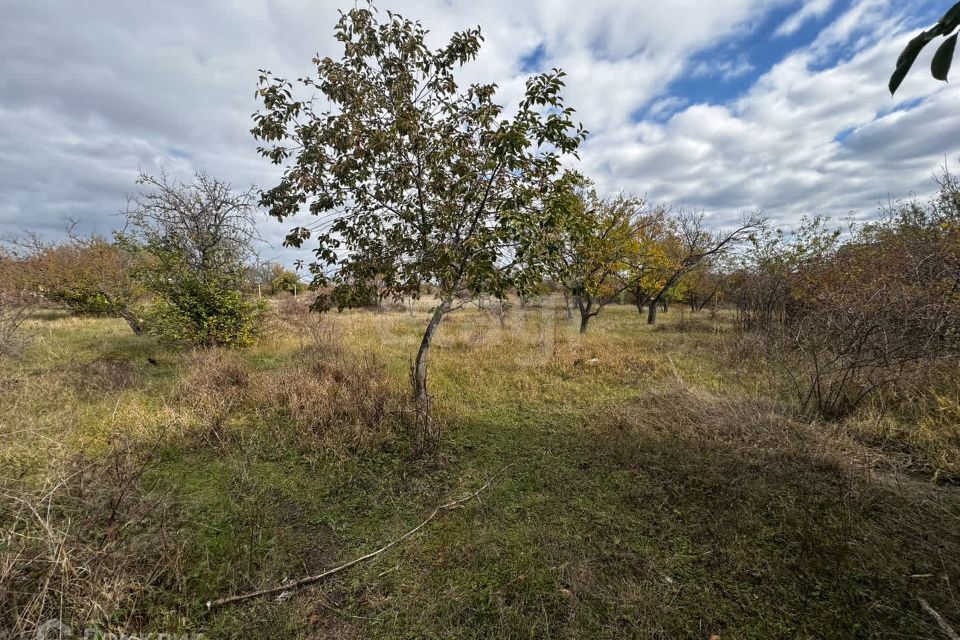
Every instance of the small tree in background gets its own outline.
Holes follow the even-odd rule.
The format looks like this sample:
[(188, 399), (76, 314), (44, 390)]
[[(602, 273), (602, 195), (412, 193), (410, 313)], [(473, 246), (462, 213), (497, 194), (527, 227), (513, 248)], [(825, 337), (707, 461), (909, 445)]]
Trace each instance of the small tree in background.
[(580, 333), (586, 333), (591, 319), (599, 314), (601, 310), (629, 286), (628, 273), (647, 248), (643, 240), (645, 229), (656, 222), (656, 216), (642, 214), (643, 201), (623, 196), (603, 200), (592, 189), (571, 195), (568, 205), (573, 211), (559, 237), (552, 277), (562, 284), (568, 297), (572, 299), (580, 314)]
[(300, 278), (298, 274), (288, 270), (279, 264), (273, 264), (270, 282), (271, 294), (286, 293), (295, 293), (300, 285)]
[(721, 257), (764, 227), (765, 221), (759, 212), (745, 216), (735, 230), (711, 232), (704, 223), (704, 214), (697, 212), (679, 211), (669, 218), (666, 229), (657, 242), (658, 248), (649, 262), (640, 264), (636, 270), (635, 288), (638, 309), (642, 308), (644, 298), (648, 309), (648, 324), (656, 324), (659, 305), (671, 296), (684, 277), (705, 265), (709, 260)]
[(788, 233), (781, 229), (766, 228), (753, 235), (748, 249), (736, 257), (736, 267), (728, 282), (729, 294), (737, 309), (737, 322), (743, 330), (766, 332), (787, 324), (801, 310), (793, 296), (794, 289), (804, 274), (811, 273), (833, 258), (840, 245), (840, 230), (829, 228), (827, 218), (818, 216), (811, 218), (803, 217), (797, 227)]
[(142, 322), (135, 307), (145, 292), (132, 276), (135, 256), (121, 246), (97, 235), (82, 237), (75, 235), (71, 226), (68, 241), (49, 242), (36, 235), (6, 239), (9, 245), (17, 248), (8, 253), (9, 274), (5, 274), (6, 288), (17, 291), (21, 299), (24, 294), (40, 297), (77, 315), (119, 317), (125, 320), (136, 335), (142, 334)]
[(444, 47), (431, 51), (422, 25), (388, 12), (383, 22), (371, 5), (341, 14), (334, 35), (344, 48), (341, 59), (315, 58), (317, 76), (298, 80), (307, 90), (324, 96), (322, 111), (310, 100), (294, 100), (291, 83), (262, 71), (258, 93), (264, 109), (255, 116), (254, 136), (263, 142), (261, 155), (286, 168), (281, 183), (262, 194), (261, 203), (281, 221), (305, 207), (319, 219), (312, 227), (296, 227), (286, 241), (296, 247), (316, 233), (317, 245), (313, 285), (332, 290), (318, 297), (318, 308), (350, 306), (373, 297), (369, 289), (377, 282), (380, 295), (417, 298), (428, 284), (436, 292), (437, 302), (423, 336), (412, 369), (413, 396), (417, 405), (416, 446), (421, 451), (436, 447), (440, 434), (429, 418), (427, 355), (437, 328), (462, 291), (504, 297), (512, 287), (521, 295), (540, 280), (546, 264), (543, 240), (565, 212), (554, 204), (563, 155), (575, 153), (586, 134), (562, 102), (563, 73), (557, 70), (530, 78), (513, 117), (505, 117), (504, 108), (495, 102), (496, 84), (476, 84), (461, 89), (453, 72), (475, 58), (483, 41), (478, 28), (455, 33)]
[(692, 272), (685, 278), (682, 296), (685, 301), (690, 307), (691, 312), (696, 313), (701, 311), (708, 305), (712, 303), (717, 304), (724, 285), (724, 277), (717, 260), (707, 260), (703, 264)]
[(154, 296), (147, 317), (147, 329), (162, 340), (175, 344), (201, 346), (246, 346), (255, 341), (261, 328), (264, 305), (246, 300), (244, 295), (245, 265), (253, 255), (253, 242), (257, 239), (253, 189), (240, 193), (233, 192), (230, 185), (199, 172), (192, 183), (185, 184), (161, 174), (158, 178), (142, 174), (138, 182), (148, 188), (132, 198), (127, 214), (128, 231), (118, 236), (125, 247), (140, 256), (134, 276)]

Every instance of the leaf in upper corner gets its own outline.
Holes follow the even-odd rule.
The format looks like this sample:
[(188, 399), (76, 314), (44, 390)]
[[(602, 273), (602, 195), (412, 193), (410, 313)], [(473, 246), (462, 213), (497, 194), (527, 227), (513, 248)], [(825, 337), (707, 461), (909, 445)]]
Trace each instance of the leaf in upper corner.
[(943, 35), (944, 34), (948, 33), (959, 25), (960, 25), (960, 2), (958, 2), (948, 10), (938, 23), (941, 26)]
[(926, 31), (911, 39), (898, 58), (896, 68), (890, 79), (889, 88), (892, 96), (899, 87), (922, 50), (931, 39)]
[(958, 34), (954, 34), (943, 42), (937, 50), (933, 57), (931, 64), (931, 73), (936, 80), (947, 81), (948, 74), (951, 66), (958, 38)]

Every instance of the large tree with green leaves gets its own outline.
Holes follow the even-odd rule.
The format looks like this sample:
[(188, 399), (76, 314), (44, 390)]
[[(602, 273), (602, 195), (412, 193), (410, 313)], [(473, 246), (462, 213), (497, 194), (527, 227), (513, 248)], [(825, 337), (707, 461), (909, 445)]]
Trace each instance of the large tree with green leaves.
[(438, 298), (413, 365), (412, 381), (417, 410), (416, 444), (421, 450), (435, 446), (439, 434), (429, 418), (426, 370), (428, 348), (443, 317), (454, 308), (461, 292), (504, 296), (511, 289), (523, 292), (539, 280), (546, 261), (544, 239), (567, 210), (553, 206), (563, 178), (562, 157), (575, 153), (586, 134), (562, 100), (563, 74), (559, 69), (529, 78), (515, 111), (509, 117), (496, 99), (496, 84), (459, 85), (454, 73), (477, 56), (483, 39), (478, 28), (455, 33), (444, 47), (429, 49), (425, 27), (391, 12), (382, 15), (370, 4), (341, 14), (334, 33), (344, 50), (340, 59), (315, 58), (316, 75), (296, 81), (313, 98), (297, 99), (291, 83), (262, 70), (258, 93), (262, 105), (251, 133), (262, 143), (259, 153), (285, 169), (280, 183), (262, 194), (262, 204), (281, 221), (307, 208), (317, 219), (310, 225), (293, 228), (286, 242), (297, 247), (312, 236), (317, 239), (312, 283), (323, 292), (317, 305), (347, 307), (369, 299), (373, 282), (391, 296), (418, 297), (428, 284)]

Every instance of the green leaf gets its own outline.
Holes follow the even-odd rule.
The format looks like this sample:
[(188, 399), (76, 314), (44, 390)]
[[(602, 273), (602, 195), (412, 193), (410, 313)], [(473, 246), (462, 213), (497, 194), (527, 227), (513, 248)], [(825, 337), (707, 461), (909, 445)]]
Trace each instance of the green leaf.
[(947, 81), (948, 74), (951, 66), (957, 42), (958, 34), (954, 34), (943, 42), (935, 53), (931, 63), (931, 73), (936, 80)]
[(941, 27), (941, 33), (944, 34), (948, 33), (959, 25), (960, 25), (960, 1), (950, 8), (937, 24)]
[(911, 39), (898, 58), (896, 68), (889, 81), (889, 89), (892, 96), (896, 92), (912, 66), (919, 54), (932, 38), (926, 31)]

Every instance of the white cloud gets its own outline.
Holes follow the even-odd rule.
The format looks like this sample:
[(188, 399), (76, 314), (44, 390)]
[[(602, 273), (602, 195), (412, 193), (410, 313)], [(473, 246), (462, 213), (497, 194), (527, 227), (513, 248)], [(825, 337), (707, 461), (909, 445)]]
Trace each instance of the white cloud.
[[(436, 45), (452, 31), (480, 24), (487, 38), (478, 61), (464, 69), (463, 81), (496, 81), (507, 101), (523, 88), (522, 57), (542, 43), (545, 66), (567, 70), (567, 100), (593, 135), (585, 147), (580, 167), (612, 191), (623, 189), (703, 205), (724, 218), (743, 208), (763, 207), (786, 219), (806, 211), (870, 207), (877, 197), (924, 188), (926, 177), (949, 149), (957, 92), (924, 78), (922, 60), (901, 90), (898, 101), (933, 94), (919, 109), (874, 118), (894, 104), (885, 93), (886, 77), (904, 40), (899, 21), (889, 16), (891, 0), (862, 0), (822, 32), (816, 42), (775, 65), (738, 101), (720, 105), (689, 104), (689, 97), (666, 93), (673, 80), (692, 73), (707, 81), (755, 73), (748, 59), (734, 55), (704, 66), (690, 63), (695, 54), (755, 28), (768, 10), (797, 4), (795, 0), (679, 0), (675, 2), (598, 0), (588, 8), (574, 0), (487, 0), (406, 0), (391, 7), (429, 26)], [(166, 3), (52, 0), (10, 0), (0, 28), (0, 231), (61, 229), (65, 216), (78, 217), (103, 233), (116, 226), (139, 167), (153, 172), (162, 160), (180, 174), (203, 168), (238, 185), (270, 185), (279, 172), (256, 154), (250, 130), (257, 70), (264, 67), (291, 78), (310, 73), (313, 54), (337, 55), (331, 31), (337, 15), (334, 3), (301, 0), (173, 0)], [(278, 247), (288, 225), (265, 220), (263, 234)], [(822, 15), (828, 3), (813, 0), (795, 14)], [(858, 127), (843, 145), (833, 141), (838, 132)], [(635, 114), (646, 112), (651, 122), (634, 122)]]
[[(5, 5), (0, 30), (0, 125), (4, 141), (0, 156), (0, 231), (62, 227), (64, 216), (81, 217), (89, 228), (107, 230), (119, 221), (112, 215), (123, 207), (138, 167), (154, 172), (161, 161), (185, 173), (201, 167), (236, 183), (267, 185), (278, 176), (276, 170), (257, 156), (250, 132), (257, 68), (268, 68), (291, 79), (310, 72), (313, 54), (337, 54), (332, 29), (337, 17), (336, 4), (311, 0), (175, 0), (165, 3), (55, 0), (15, 0)], [(543, 41), (550, 65), (568, 70), (568, 99), (595, 131), (629, 121), (631, 112), (662, 92), (668, 82), (683, 70), (686, 57), (737, 27), (766, 3), (759, 0), (730, 0), (722, 7), (694, 0), (628, 3), (599, 0), (588, 11), (576, 0), (488, 1), (408, 0), (393, 8), (428, 25), (437, 44), (455, 30), (481, 24), (487, 37), (479, 61), (464, 70), (464, 81), (498, 81), (505, 100), (518, 95), (523, 86), (519, 57)], [(263, 234), (279, 245), (285, 226), (271, 224)], [(695, 10), (699, 19), (691, 24), (686, 17)]]
[(748, 61), (745, 56), (741, 55), (734, 59), (716, 60), (702, 60), (697, 62), (690, 70), (689, 74), (691, 78), (698, 79), (719, 78), (723, 80), (729, 80), (745, 76), (755, 70), (755, 66)]
[(801, 29), (810, 20), (824, 16), (832, 7), (835, 3), (835, 0), (807, 0), (800, 9), (788, 17), (776, 30), (775, 35), (782, 37), (792, 35)]
[[(641, 191), (656, 200), (683, 201), (708, 208), (719, 222), (730, 221), (742, 211), (761, 208), (780, 222), (789, 223), (804, 214), (825, 213), (840, 217), (854, 210), (861, 216), (874, 214), (876, 203), (916, 192), (923, 193), (932, 190), (931, 176), (946, 155), (955, 160), (960, 153), (960, 143), (955, 136), (956, 106), (960, 101), (960, 88), (935, 83), (924, 74), (922, 64), (892, 102), (885, 84), (905, 36), (897, 30), (898, 17), (880, 18), (874, 2), (870, 7), (854, 6), (851, 16), (872, 15), (869, 41), (873, 42), (848, 59), (822, 70), (822, 52), (853, 33), (850, 17), (842, 18), (835, 29), (828, 29), (810, 47), (794, 52), (761, 77), (746, 95), (727, 105), (691, 105), (662, 124), (643, 123), (605, 132), (602, 137), (591, 141), (587, 156), (590, 174), (604, 176), (603, 185), (611, 191), (624, 184), (645, 184)], [(837, 135), (855, 129), (842, 143), (836, 140)], [(927, 98), (910, 110), (897, 110), (914, 104), (919, 97)]]

